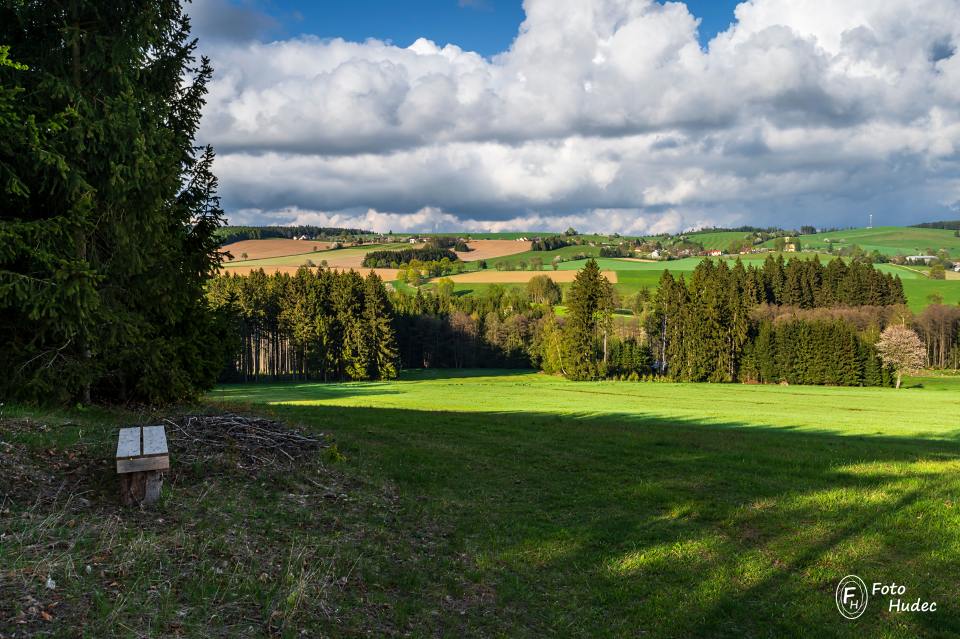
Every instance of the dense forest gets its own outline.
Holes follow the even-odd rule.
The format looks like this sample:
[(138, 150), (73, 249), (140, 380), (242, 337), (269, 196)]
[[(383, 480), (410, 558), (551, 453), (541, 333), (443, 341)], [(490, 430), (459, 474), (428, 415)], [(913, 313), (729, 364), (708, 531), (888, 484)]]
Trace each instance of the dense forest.
[(322, 227), (310, 225), (290, 226), (223, 226), (217, 230), (216, 234), (220, 242), (224, 245), (240, 241), (276, 238), (296, 239), (305, 236), (309, 239), (314, 240), (354, 238), (365, 235), (370, 235), (371, 232), (358, 229), (334, 227)]
[[(800, 260), (793, 260), (783, 272), (793, 272), (795, 276), (780, 279), (781, 271), (776, 268), (744, 269), (739, 263), (732, 269), (705, 259), (694, 271), (688, 283), (682, 278), (675, 279), (668, 271), (663, 273), (647, 326), (655, 366), (659, 373), (676, 380), (721, 382), (748, 381), (848, 385), (878, 385), (887, 381), (873, 345), (878, 334), (861, 333), (853, 324), (841, 318), (781, 316), (774, 320), (760, 317), (754, 312), (761, 304), (789, 304), (799, 309), (834, 306), (836, 297), (867, 298), (878, 279), (869, 276), (853, 279), (848, 274), (837, 279), (835, 283), (809, 282), (809, 290), (799, 272), (818, 272), (808, 267), (793, 269)], [(898, 303), (895, 293), (889, 293), (881, 305)], [(846, 285), (851, 281), (858, 283), (853, 289)]]
[[(303, 269), (294, 276), (256, 272), (248, 277), (220, 277), (209, 286), (213, 308), (229, 316), (239, 338), (231, 352), (224, 379), (255, 379), (272, 376), (323, 379), (369, 379), (393, 376), (398, 368), (534, 367), (574, 379), (662, 379), (693, 381), (853, 385), (889, 385), (892, 371), (881, 363), (875, 345), (882, 329), (894, 323), (912, 322), (927, 349), (929, 366), (954, 367), (960, 355), (960, 309), (934, 304), (914, 319), (904, 305), (900, 281), (863, 264), (846, 264), (837, 258), (825, 266), (814, 260), (771, 259), (758, 268), (705, 259), (687, 279), (665, 271), (655, 295), (643, 290), (631, 300), (620, 299), (591, 259), (565, 294), (565, 314), (559, 317), (552, 307), (561, 301), (562, 291), (548, 276), (534, 276), (525, 288), (492, 286), (477, 294), (459, 297), (443, 280), (432, 290), (418, 288), (414, 295), (391, 291), (374, 275)], [(615, 311), (626, 306), (635, 309), (629, 316)]]
[(212, 170), (214, 150), (194, 143), (212, 70), (206, 58), (199, 59), (180, 0), (157, 0), (153, 2), (13, 2), (0, 7), (0, 221), (0, 393), (1, 398), (50, 401), (170, 401), (193, 397), (213, 384), (222, 365), (222, 326), (205, 301), (204, 286), (220, 263), (216, 230), (223, 220)]
[(210, 281), (208, 297), (213, 308), (228, 319), (233, 338), (227, 351), (223, 379), (235, 381), (257, 380), (263, 377), (276, 378), (335, 380), (361, 380), (394, 378), (397, 374), (398, 360), (391, 308), (385, 286), (374, 272), (364, 278), (354, 271), (342, 272), (320, 269), (301, 268), (295, 275), (279, 274), (268, 276), (262, 271), (254, 271), (248, 276), (220, 276)]

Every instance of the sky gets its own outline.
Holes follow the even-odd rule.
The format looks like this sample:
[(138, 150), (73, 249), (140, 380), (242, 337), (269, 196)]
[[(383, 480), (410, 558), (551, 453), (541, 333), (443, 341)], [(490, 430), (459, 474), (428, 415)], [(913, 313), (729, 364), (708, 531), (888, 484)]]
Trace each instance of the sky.
[(290, 0), (196, 0), (188, 6), (201, 47), (216, 67), (198, 141), (215, 145), (223, 201), (231, 223), (338, 225), (385, 231), (557, 231), (572, 226), (584, 232), (657, 233), (712, 226), (864, 226), (870, 213), (876, 224), (904, 224), (960, 217), (960, 4), (953, 0), (777, 0), (660, 2), (642, 0), (442, 0), (294, 2)]

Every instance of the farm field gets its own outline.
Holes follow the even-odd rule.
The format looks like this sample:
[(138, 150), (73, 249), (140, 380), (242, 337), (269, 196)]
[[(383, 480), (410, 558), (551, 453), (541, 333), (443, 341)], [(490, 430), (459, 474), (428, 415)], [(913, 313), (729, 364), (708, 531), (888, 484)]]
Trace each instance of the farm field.
[(600, 252), (600, 246), (569, 246), (550, 251), (527, 251), (495, 260), (487, 265), (492, 268), (496, 265), (494, 264), (503, 263), (509, 269), (516, 269), (521, 262), (530, 263), (530, 260), (537, 258), (541, 259), (545, 268), (549, 268), (552, 261), (555, 257), (561, 257), (565, 259), (570, 259), (577, 255), (598, 256)]
[[(432, 585), (456, 582), (449, 556), (468, 557), (467, 583), (450, 586), (453, 601), (473, 600), (464, 610), (441, 607), (432, 622), (462, 635), (564, 636), (800, 636), (810, 627), (829, 628), (831, 637), (951, 636), (960, 631), (960, 609), (953, 592), (960, 573), (960, 514), (955, 505), (960, 488), (960, 378), (914, 378), (902, 390), (878, 389), (610, 382), (580, 383), (519, 371), (413, 372), (396, 382), (332, 384), (303, 383), (223, 385), (207, 397), (215, 404), (259, 409), (334, 435), (355, 473), (397, 486), (404, 518), (426, 515), (449, 532), (433, 551), (443, 558), (420, 574), (402, 613), (410, 620), (425, 620), (439, 595)], [(905, 583), (909, 596), (940, 602), (937, 615), (894, 615), (877, 604), (855, 623), (841, 623), (833, 600), (837, 580), (851, 572), (873, 581)]]
[[(262, 268), (266, 270), (270, 267), (286, 266), (295, 268), (304, 264), (309, 260), (318, 265), (325, 260), (330, 267), (361, 269), (363, 259), (368, 252), (379, 250), (396, 250), (409, 247), (409, 244), (399, 243), (389, 244), (371, 244), (357, 247), (323, 250), (313, 252), (267, 257), (256, 259), (236, 260), (224, 264), (225, 269), (233, 269), (243, 267)], [(253, 240), (253, 242), (260, 242), (264, 240)]]
[[(960, 252), (960, 238), (955, 237), (952, 230), (905, 227), (888, 227), (862, 228), (799, 236), (803, 249), (812, 248), (825, 250), (830, 247), (837, 249), (857, 245), (867, 252), (875, 251), (892, 256), (898, 254), (910, 255), (925, 254), (929, 250), (937, 251), (942, 248), (950, 251), (955, 254)], [(764, 246), (773, 247), (773, 241), (769, 241)]]
[(706, 250), (714, 250), (714, 249), (726, 251), (732, 242), (743, 240), (751, 236), (751, 233), (736, 231), (706, 231), (686, 234), (690, 240), (701, 244)]
[[(268, 239), (246, 240), (236, 242), (223, 246), (222, 252), (230, 253), (235, 260), (254, 260), (268, 258), (273, 258), (311, 253), (328, 249), (331, 245), (329, 242), (287, 239), (283, 238), (272, 238)], [(244, 254), (247, 258), (241, 258)]]
[(529, 251), (532, 244), (530, 241), (520, 241), (508, 239), (503, 239), (499, 240), (495, 239), (473, 239), (467, 243), (472, 250), (467, 252), (457, 252), (460, 259), (467, 262), (492, 259), (524, 252)]

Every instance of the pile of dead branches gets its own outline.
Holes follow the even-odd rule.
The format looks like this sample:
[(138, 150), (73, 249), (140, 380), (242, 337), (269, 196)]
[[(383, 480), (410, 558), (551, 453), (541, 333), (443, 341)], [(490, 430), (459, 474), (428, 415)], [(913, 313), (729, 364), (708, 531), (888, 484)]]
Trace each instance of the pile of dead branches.
[(293, 429), (275, 420), (231, 414), (213, 415), (184, 415), (174, 419), (163, 419), (171, 446), (180, 463), (203, 462), (216, 458), (236, 457), (242, 467), (262, 467), (288, 463), (307, 456), (329, 446), (323, 435), (311, 436)]

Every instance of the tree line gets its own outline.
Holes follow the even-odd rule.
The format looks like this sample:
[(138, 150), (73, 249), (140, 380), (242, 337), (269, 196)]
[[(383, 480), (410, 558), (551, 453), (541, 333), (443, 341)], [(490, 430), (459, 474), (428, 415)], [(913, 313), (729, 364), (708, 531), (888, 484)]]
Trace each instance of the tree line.
[(953, 230), (955, 231), (960, 230), (960, 220), (945, 220), (941, 221), (929, 222), (912, 225), (913, 227), (918, 228), (938, 229), (947, 230)]
[(362, 266), (369, 268), (395, 268), (402, 264), (407, 264), (415, 260), (422, 262), (439, 262), (445, 259), (452, 263), (460, 259), (458, 255), (449, 249), (429, 246), (418, 248), (407, 248), (396, 250), (380, 250), (367, 253), (363, 259)]
[(849, 385), (877, 385), (885, 382), (875, 347), (876, 335), (860, 331), (842, 318), (794, 317), (762, 318), (753, 313), (760, 304), (793, 307), (800, 310), (828, 307), (850, 300), (878, 300), (878, 306), (902, 303), (902, 287), (864, 264), (847, 266), (834, 259), (825, 269), (814, 260), (793, 260), (783, 269), (780, 261), (768, 258), (762, 269), (745, 269), (739, 261), (731, 270), (724, 261), (703, 260), (688, 279), (674, 278), (668, 270), (663, 273), (646, 328), (657, 373), (677, 380), (723, 382), (746, 381)]
[(749, 305), (762, 303), (810, 308), (834, 306), (890, 305), (906, 303), (902, 282), (891, 274), (881, 272), (868, 263), (853, 261), (849, 263), (839, 258), (833, 258), (825, 267), (816, 256), (812, 259), (795, 258), (785, 262), (782, 255), (775, 258), (769, 254), (761, 267), (750, 266), (744, 270), (740, 262), (735, 268), (735, 277), (741, 285), (744, 302)]
[(573, 238), (559, 236), (548, 236), (534, 239), (531, 244), (531, 251), (551, 251), (582, 243)]
[(222, 226), (217, 230), (216, 235), (224, 245), (240, 241), (279, 238), (294, 239), (306, 236), (312, 240), (347, 238), (353, 238), (371, 234), (371, 232), (358, 229), (335, 227), (323, 227), (311, 225), (298, 225), (292, 226)]
[(254, 381), (264, 378), (313, 379), (325, 381), (389, 379), (397, 375), (399, 361), (391, 306), (386, 288), (380, 277), (372, 272), (364, 278), (354, 271), (341, 272), (322, 268), (314, 270), (302, 266), (294, 275), (279, 273), (268, 275), (259, 269), (246, 276), (224, 275), (213, 278), (208, 285), (208, 297), (211, 307), (228, 320), (233, 338), (228, 344), (222, 379), (232, 381)]

